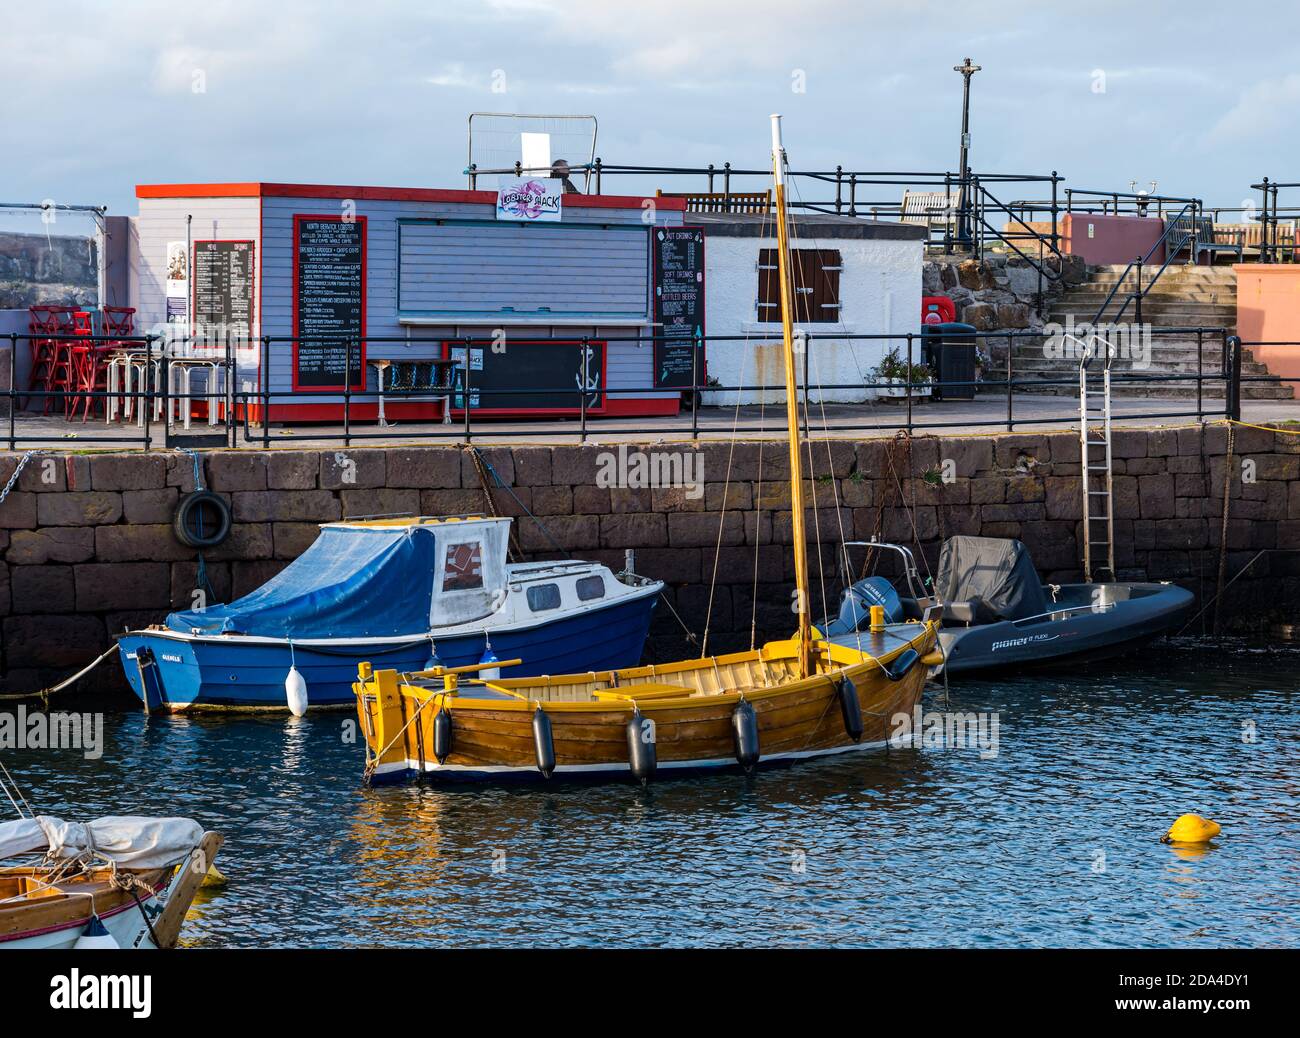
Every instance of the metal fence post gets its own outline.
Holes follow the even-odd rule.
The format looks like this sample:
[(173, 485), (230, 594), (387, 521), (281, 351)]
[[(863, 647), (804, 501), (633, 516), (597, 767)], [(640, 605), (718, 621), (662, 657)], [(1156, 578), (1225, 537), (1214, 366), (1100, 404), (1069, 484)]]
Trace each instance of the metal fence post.
[(1014, 428), (1013, 411), (1013, 363), (1014, 341), (1012, 334), (1008, 332), (1007, 341), (1006, 382), (1006, 394), (1007, 412), (1006, 423), (1008, 432), (1012, 432)]
[(582, 345), (580, 358), (579, 397), (580, 421), (580, 444), (585, 444), (587, 436), (587, 390), (589, 347), (589, 336), (584, 335), (581, 341)]
[(1234, 421), (1241, 421), (1242, 342), (1239, 336), (1233, 335), (1227, 339), (1229, 367), (1227, 385), (1225, 392), (1227, 417)]
[(261, 340), (262, 346), (262, 355), (259, 376), (259, 388), (261, 400), (261, 418), (263, 447), (269, 447), (269, 414), (270, 394), (269, 390), (270, 372), (269, 364), (270, 346), (270, 337), (264, 335)]
[(9, 387), (8, 391), (9, 409), (9, 449), (12, 453), (16, 449), (16, 403), (17, 397), (15, 392), (16, 376), (17, 333), (11, 333), (10, 337), (11, 347), (9, 362)]
[(472, 437), (471, 414), (471, 365), (472, 337), (467, 336), (464, 341), (463, 378), (464, 392), (463, 396), (464, 426), (464, 440), (467, 445), (471, 442)]
[(351, 339), (346, 337), (344, 341), (345, 353), (344, 417), (344, 447), (350, 447), (350, 415), (351, 393)]

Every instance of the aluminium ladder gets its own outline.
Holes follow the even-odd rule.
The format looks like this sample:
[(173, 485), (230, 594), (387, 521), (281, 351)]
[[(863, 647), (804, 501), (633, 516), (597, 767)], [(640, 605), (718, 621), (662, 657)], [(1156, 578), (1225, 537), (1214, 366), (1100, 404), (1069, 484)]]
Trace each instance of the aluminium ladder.
[[(1079, 373), (1082, 514), (1083, 520), (1083, 566), (1085, 583), (1093, 583), (1095, 573), (1105, 573), (1108, 580), (1115, 581), (1112, 443), (1111, 366), (1114, 350), (1111, 344), (1094, 331), (1087, 346), (1083, 349)], [(1105, 360), (1101, 373), (1100, 406), (1089, 406), (1088, 382), (1089, 366), (1099, 341), (1105, 347)]]

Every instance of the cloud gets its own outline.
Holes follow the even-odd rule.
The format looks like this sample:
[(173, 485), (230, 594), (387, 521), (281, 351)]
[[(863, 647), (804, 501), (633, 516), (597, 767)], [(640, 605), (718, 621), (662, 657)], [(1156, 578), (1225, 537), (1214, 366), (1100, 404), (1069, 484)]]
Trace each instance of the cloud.
[(1234, 106), (1217, 120), (1204, 137), (1209, 146), (1235, 145), (1243, 143), (1274, 144), (1283, 136), (1293, 138), (1297, 122), (1295, 112), (1300, 100), (1300, 73), (1292, 73), (1285, 76), (1258, 81), (1243, 92)]

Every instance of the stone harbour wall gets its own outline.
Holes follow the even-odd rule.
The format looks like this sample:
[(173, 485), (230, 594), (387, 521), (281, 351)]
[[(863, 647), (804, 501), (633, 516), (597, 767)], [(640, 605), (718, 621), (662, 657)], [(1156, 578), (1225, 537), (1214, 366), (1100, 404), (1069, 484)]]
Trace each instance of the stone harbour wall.
[[(207, 577), (218, 602), (245, 594), (271, 577), (313, 542), (319, 523), (367, 514), (465, 514), (489, 509), (518, 517), (513, 534), (523, 558), (547, 558), (563, 552), (622, 568), (625, 549), (636, 549), (636, 570), (668, 581), (667, 597), (689, 628), (699, 633), (710, 615), (710, 650), (747, 647), (753, 622), (759, 638), (787, 635), (791, 625), (792, 557), (786, 446), (748, 442), (642, 446), (590, 446), (484, 446), (480, 454), (508, 488), (486, 494), (471, 452), (450, 446), (217, 452), (202, 454), (204, 485), (230, 500), (235, 526), (227, 542), (203, 554)], [(35, 687), (87, 663), (121, 630), (159, 621), (169, 610), (194, 607), (200, 572), (198, 554), (177, 541), (170, 527), (179, 498), (194, 489), (193, 459), (177, 453), (50, 453), (34, 455), (0, 508), (0, 685), (9, 690)], [(1238, 427), (1231, 467), (1226, 468), (1227, 430), (1220, 426), (1120, 430), (1114, 434), (1117, 563), (1121, 579), (1177, 580), (1208, 599), (1217, 581), (1225, 470), (1230, 474), (1226, 570), (1228, 577), (1255, 560), (1224, 598), (1224, 623), (1240, 629), (1274, 617), (1294, 622), (1300, 598), (1300, 435)], [(1079, 446), (1074, 432), (816, 441), (808, 488), (810, 530), (826, 542), (879, 537), (921, 547), (927, 565), (934, 567), (942, 539), (955, 533), (1021, 538), (1046, 579), (1057, 582), (1079, 578)], [(680, 452), (702, 466), (702, 486), (640, 486), (636, 456)], [(695, 652), (668, 609), (658, 611), (648, 656), (662, 660)], [(813, 614), (822, 615), (819, 573), (826, 574), (826, 603), (834, 608), (838, 595), (834, 550), (828, 547), (813, 557)], [(20, 456), (2, 454), (0, 484), (11, 476)]]

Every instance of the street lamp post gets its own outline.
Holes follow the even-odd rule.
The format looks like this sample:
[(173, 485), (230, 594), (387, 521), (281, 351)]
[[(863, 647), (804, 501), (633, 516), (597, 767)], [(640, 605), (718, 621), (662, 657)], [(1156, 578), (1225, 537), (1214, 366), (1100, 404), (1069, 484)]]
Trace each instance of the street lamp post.
[(971, 243), (969, 175), (968, 158), (970, 140), (969, 121), (970, 82), (973, 74), (981, 70), (981, 66), (972, 64), (970, 57), (966, 57), (963, 64), (952, 68), (963, 76), (963, 100), (960, 157), (959, 163), (960, 179), (957, 210), (957, 236), (960, 243), (969, 249)]

